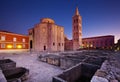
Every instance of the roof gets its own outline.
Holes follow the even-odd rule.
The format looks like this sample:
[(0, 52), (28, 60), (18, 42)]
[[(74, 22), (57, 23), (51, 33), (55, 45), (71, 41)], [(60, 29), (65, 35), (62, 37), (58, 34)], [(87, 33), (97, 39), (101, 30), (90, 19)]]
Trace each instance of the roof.
[(79, 12), (78, 7), (76, 7), (75, 15), (80, 15)]
[(17, 35), (24, 36), (28, 36), (26, 35), (20, 34), (8, 31), (4, 30), (0, 30), (0, 32), (8, 33)]
[(55, 23), (53, 19), (49, 18), (42, 18), (41, 21), (43, 23), (50, 23), (54, 24)]
[(0, 32), (2, 32), (13, 33), (13, 32), (2, 30), (0, 30)]
[(86, 39), (91, 39), (98, 38), (109, 37), (114, 37), (114, 35), (106, 35), (104, 36), (99, 36), (91, 37), (83, 38), (83, 40)]

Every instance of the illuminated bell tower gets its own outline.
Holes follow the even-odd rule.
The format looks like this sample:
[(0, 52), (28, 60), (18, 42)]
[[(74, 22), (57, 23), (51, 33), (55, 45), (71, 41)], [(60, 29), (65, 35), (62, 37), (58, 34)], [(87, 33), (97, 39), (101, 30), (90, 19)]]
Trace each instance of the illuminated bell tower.
[(79, 13), (78, 8), (77, 6), (74, 16), (72, 18), (72, 30), (73, 44), (73, 50), (75, 50), (79, 49), (82, 45), (82, 18)]

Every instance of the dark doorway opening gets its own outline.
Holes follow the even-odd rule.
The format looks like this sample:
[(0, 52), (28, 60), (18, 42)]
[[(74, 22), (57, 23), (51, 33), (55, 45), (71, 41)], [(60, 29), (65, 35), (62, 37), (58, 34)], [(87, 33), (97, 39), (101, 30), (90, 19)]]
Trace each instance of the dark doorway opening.
[(32, 49), (32, 40), (30, 40), (30, 49)]
[(44, 46), (44, 50), (46, 50), (46, 46)]

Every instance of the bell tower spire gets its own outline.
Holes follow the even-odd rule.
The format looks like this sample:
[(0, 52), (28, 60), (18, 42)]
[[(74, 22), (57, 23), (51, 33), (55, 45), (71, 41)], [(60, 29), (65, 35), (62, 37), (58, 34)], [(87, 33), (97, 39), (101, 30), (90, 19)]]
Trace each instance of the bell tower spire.
[(79, 13), (78, 8), (77, 6), (75, 12), (75, 13), (73, 17), (72, 18), (72, 30), (73, 44), (73, 50), (75, 50), (80, 49), (80, 48), (82, 45), (82, 18)]
[(78, 7), (76, 7), (75, 15), (80, 15), (79, 12)]

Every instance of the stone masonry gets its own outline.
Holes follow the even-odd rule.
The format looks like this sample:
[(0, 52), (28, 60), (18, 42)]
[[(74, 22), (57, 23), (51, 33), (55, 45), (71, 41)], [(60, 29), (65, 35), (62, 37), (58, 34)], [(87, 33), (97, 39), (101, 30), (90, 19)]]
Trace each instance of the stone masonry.
[(34, 27), (34, 28), (29, 29), (30, 42), (32, 42), (32, 45), (30, 45), (34, 47), (30, 47), (35, 51), (64, 51), (64, 28), (61, 26), (56, 25), (54, 21), (55, 20), (53, 20), (49, 18), (44, 18), (42, 19), (41, 19), (40, 23), (36, 24)]

